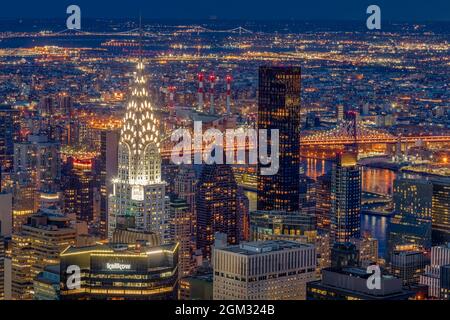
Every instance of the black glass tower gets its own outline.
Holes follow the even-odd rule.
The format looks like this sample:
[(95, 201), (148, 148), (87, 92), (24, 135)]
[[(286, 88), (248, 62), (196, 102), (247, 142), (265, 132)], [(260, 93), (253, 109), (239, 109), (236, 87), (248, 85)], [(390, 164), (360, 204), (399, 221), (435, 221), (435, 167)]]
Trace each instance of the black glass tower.
[(270, 130), (275, 129), (279, 130), (279, 171), (273, 175), (262, 175), (261, 170), (265, 165), (258, 163), (258, 172), (257, 209), (266, 211), (277, 210), (291, 212), (299, 210), (299, 185), (300, 155), (300, 103), (301, 71), (300, 67), (269, 67), (263, 66), (259, 68), (258, 119), (258, 130), (268, 130), (268, 149), (270, 154), (271, 137)]

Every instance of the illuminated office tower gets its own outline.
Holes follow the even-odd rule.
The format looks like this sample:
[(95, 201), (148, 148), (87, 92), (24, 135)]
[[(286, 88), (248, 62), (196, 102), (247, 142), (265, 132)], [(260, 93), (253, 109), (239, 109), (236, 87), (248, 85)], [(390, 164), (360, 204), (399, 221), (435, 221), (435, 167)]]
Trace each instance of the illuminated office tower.
[(193, 254), (195, 250), (195, 238), (193, 237), (194, 221), (194, 215), (186, 201), (178, 198), (173, 198), (170, 202), (171, 230), (173, 241), (179, 244), (179, 278), (188, 276), (192, 272), (193, 266)]
[(315, 279), (316, 255), (314, 246), (296, 242), (279, 240), (275, 241), (245, 242), (239, 245), (227, 246), (223, 248), (214, 248), (213, 266), (214, 270), (213, 292), (214, 300), (306, 300), (306, 283)]
[(112, 178), (117, 176), (118, 170), (118, 152), (119, 130), (100, 130), (100, 157), (99, 161), (100, 181), (100, 232), (105, 238), (107, 234), (108, 202), (108, 195), (112, 193)]
[(318, 177), (316, 185), (316, 217), (317, 229), (321, 231), (330, 232), (331, 214), (331, 174), (325, 174)]
[(211, 247), (214, 243), (216, 231), (226, 234), (228, 244), (235, 244), (239, 243), (240, 237), (239, 223), (240, 215), (238, 203), (238, 187), (230, 166), (213, 164), (214, 165), (204, 165), (200, 177), (198, 185), (196, 198), (197, 226), (197, 248), (202, 250), (203, 257), (209, 260), (211, 259)]
[(279, 171), (273, 175), (261, 175), (261, 169), (267, 165), (258, 164), (257, 195), (257, 210), (299, 211), (300, 159), (300, 97), (301, 73), (299, 67), (260, 67), (259, 71), (258, 100), (258, 130), (267, 130), (269, 146), (271, 142), (270, 129), (279, 130)]
[(450, 241), (450, 179), (446, 178), (440, 179), (434, 179), (433, 182), (432, 213), (432, 240), (433, 244), (438, 245), (443, 244)]
[(360, 232), (361, 193), (361, 169), (357, 163), (357, 156), (355, 152), (351, 151), (346, 151), (341, 154), (339, 154), (335, 163), (333, 163), (331, 178), (331, 234), (330, 241), (335, 242), (344, 243), (349, 242), (351, 238), (360, 238)]
[(419, 284), (428, 286), (428, 296), (435, 298), (440, 298), (441, 293), (441, 289), (440, 285), (441, 281), (441, 268), (446, 265), (450, 265), (450, 243), (440, 246), (435, 246), (431, 248), (430, 264), (426, 266), (424, 274), (420, 276)]
[(66, 215), (75, 213), (78, 221), (84, 221), (89, 224), (94, 223), (94, 189), (96, 185), (94, 177), (93, 164), (93, 159), (79, 159), (69, 158), (64, 168), (63, 186), (64, 200), (64, 211)]
[(22, 300), (33, 299), (33, 280), (46, 266), (59, 263), (59, 258), (60, 252), (69, 246), (75, 244), (76, 234), (76, 230), (71, 227), (69, 218), (60, 213), (56, 213), (53, 211), (47, 211), (41, 210), (35, 215), (28, 218), (28, 222), (22, 226), (21, 231), (12, 235), (12, 295), (13, 299)]
[[(161, 300), (176, 299), (178, 291), (178, 244), (172, 244), (152, 246), (140, 245), (98, 244), (93, 246), (81, 247), (69, 247), (61, 253), (60, 273), (61, 281), (61, 300)], [(75, 289), (67, 286), (69, 276), (73, 273), (68, 268), (74, 265), (79, 266), (81, 270), (81, 289)]]
[(108, 237), (111, 238), (114, 230), (118, 228), (133, 228), (144, 231), (151, 231), (160, 235), (163, 243), (170, 242), (169, 218), (169, 200), (166, 194), (166, 183), (161, 180), (161, 160), (158, 128), (159, 123), (154, 114), (154, 108), (150, 102), (144, 75), (144, 64), (139, 61), (132, 85), (130, 98), (126, 107), (126, 113), (123, 121), (118, 148), (118, 175), (113, 181), (113, 191), (109, 199)]
[(14, 143), (19, 142), (20, 136), (20, 112), (8, 105), (0, 105), (0, 167), (2, 171), (5, 171), (11, 169), (13, 164)]

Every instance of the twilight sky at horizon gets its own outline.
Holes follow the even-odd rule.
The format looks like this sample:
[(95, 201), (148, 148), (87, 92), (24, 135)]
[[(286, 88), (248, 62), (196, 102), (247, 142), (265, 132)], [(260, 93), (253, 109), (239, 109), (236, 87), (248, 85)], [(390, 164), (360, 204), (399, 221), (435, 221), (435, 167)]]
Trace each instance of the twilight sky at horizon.
[(325, 20), (365, 20), (367, 16), (366, 11), (368, 5), (375, 4), (380, 6), (382, 14), (382, 19), (398, 21), (450, 21), (450, 0), (340, 0), (275, 0), (173, 0), (165, 1), (143, 0), (110, 1), (104, 0), (36, 0), (21, 1), (4, 0), (0, 5), (0, 18), (57, 18), (61, 16), (67, 16), (65, 12), (68, 5), (75, 4), (80, 6), (83, 17), (133, 18), (138, 16), (141, 10), (143, 18), (152, 19), (247, 19), (251, 20), (270, 19)]

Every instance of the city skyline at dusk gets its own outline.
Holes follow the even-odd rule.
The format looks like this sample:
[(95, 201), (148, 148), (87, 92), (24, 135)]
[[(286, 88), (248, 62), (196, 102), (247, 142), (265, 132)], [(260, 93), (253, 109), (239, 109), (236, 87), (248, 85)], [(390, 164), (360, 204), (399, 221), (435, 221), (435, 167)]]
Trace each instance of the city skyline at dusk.
[(286, 1), (213, 4), (209, 1), (152, 3), (131, 0), (126, 7), (100, 2), (30, 4), (19, 10), (18, 3), (6, 3), (0, 18), (0, 300), (160, 300), (161, 307), (174, 317), (264, 314), (278, 319), (290, 309), (282, 300), (329, 301), (450, 300), (450, 41), (449, 2), (433, 0), (428, 3), (409, 1), (371, 3), (364, 1), (303, 3)]

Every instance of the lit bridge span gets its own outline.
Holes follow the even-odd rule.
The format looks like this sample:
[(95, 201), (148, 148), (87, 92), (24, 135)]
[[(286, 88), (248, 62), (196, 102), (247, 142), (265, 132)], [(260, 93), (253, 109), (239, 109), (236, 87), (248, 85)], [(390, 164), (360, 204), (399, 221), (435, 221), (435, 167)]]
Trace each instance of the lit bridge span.
[(358, 122), (353, 121), (344, 121), (332, 129), (319, 132), (312, 132), (301, 136), (301, 146), (311, 146), (318, 145), (323, 146), (342, 145), (346, 145), (354, 143), (359, 144), (383, 144), (406, 143), (414, 143), (418, 141), (429, 142), (450, 142), (450, 135), (443, 135), (395, 136), (385, 130), (370, 128), (363, 125)]

